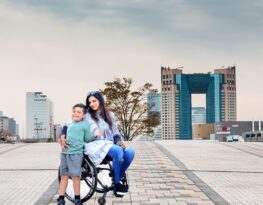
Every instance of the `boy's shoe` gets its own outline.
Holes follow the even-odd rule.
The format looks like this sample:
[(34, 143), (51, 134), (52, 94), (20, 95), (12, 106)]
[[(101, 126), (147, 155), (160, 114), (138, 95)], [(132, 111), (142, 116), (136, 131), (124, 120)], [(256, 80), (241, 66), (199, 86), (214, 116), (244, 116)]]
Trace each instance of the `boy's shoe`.
[(57, 205), (65, 205), (65, 200), (63, 199), (58, 198), (57, 201)]
[(122, 196), (126, 194), (128, 194), (128, 190), (125, 186), (120, 183), (116, 184), (115, 185), (115, 195), (119, 195)]
[(75, 205), (82, 205), (83, 203), (82, 204), (81, 199), (76, 199), (75, 201)]

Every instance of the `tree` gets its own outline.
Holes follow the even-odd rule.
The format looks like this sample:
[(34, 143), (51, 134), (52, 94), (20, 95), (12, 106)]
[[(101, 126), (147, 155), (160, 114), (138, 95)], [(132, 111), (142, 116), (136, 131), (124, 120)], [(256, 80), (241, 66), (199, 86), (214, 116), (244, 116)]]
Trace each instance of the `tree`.
[(9, 142), (10, 141), (10, 137), (12, 136), (11, 132), (3, 130), (2, 128), (0, 131), (0, 139), (4, 141)]
[(111, 82), (105, 82), (106, 88), (100, 90), (106, 99), (107, 105), (110, 111), (114, 113), (119, 123), (118, 127), (125, 140), (131, 140), (140, 134), (153, 135), (153, 128), (159, 124), (159, 118), (154, 115), (148, 119), (147, 116), (147, 112), (149, 108), (147, 104), (147, 94), (152, 93), (158, 92), (158, 90), (153, 88), (152, 84), (146, 83), (140, 87), (136, 90), (132, 91), (131, 88), (133, 80), (129, 78), (116, 78)]

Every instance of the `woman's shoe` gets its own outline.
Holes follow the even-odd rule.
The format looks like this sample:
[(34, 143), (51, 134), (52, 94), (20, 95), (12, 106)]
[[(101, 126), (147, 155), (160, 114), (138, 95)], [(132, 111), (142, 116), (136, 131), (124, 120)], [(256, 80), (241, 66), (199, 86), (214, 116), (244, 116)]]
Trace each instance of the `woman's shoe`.
[(122, 196), (128, 194), (128, 190), (125, 186), (120, 183), (116, 184), (115, 185), (115, 195), (121, 195)]
[(127, 180), (126, 175), (126, 173), (124, 177), (122, 177), (121, 181), (120, 181), (123, 186), (126, 186), (124, 187), (128, 190), (127, 191), (129, 190), (129, 186)]

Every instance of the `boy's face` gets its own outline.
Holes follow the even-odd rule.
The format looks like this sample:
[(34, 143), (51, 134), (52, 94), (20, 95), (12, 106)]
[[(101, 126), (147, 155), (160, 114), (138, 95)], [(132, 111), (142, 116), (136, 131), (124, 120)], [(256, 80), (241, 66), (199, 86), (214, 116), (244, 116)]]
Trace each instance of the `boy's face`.
[(75, 121), (81, 121), (85, 116), (83, 108), (77, 107), (75, 107), (72, 111), (72, 120)]

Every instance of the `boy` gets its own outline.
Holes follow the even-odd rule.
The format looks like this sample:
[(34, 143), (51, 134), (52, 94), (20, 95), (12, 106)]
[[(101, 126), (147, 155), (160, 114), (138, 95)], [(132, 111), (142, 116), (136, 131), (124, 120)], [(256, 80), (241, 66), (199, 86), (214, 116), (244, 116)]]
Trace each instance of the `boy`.
[(91, 136), (88, 122), (84, 120), (86, 112), (86, 108), (84, 104), (75, 104), (72, 109), (72, 122), (68, 124), (67, 133), (67, 147), (62, 146), (61, 144), (62, 150), (60, 162), (60, 173), (61, 179), (59, 193), (59, 197), (57, 200), (57, 205), (64, 205), (65, 203), (64, 197), (66, 190), (69, 176), (72, 177), (73, 184), (75, 196), (75, 205), (82, 205), (80, 197), (80, 186), (81, 166), (83, 159), (83, 147), (85, 142), (93, 141), (96, 137)]

